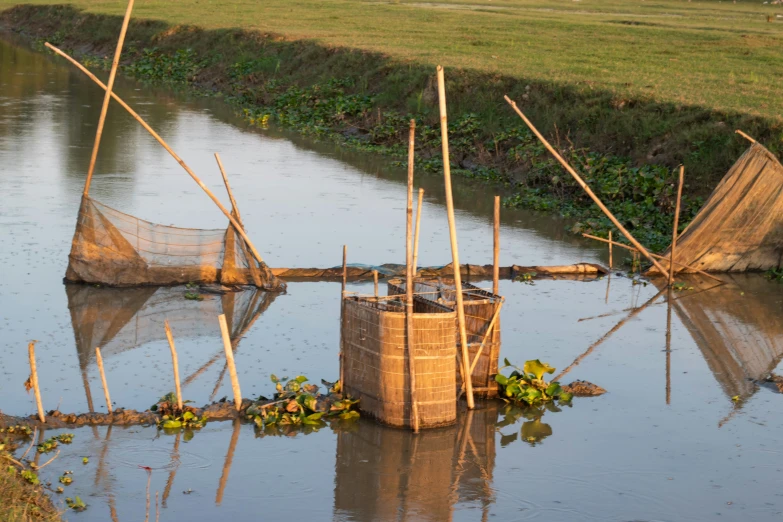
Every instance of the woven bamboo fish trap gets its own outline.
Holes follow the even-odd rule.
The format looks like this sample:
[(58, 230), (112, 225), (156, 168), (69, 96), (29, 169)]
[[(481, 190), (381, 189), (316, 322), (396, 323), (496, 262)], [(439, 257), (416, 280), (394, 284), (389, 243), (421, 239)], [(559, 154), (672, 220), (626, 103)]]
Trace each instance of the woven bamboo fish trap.
[[(472, 373), (473, 392), (477, 396), (487, 398), (497, 397), (498, 391), (497, 384), (494, 379), (499, 367), (498, 363), (501, 344), (500, 331), (500, 318), (492, 319), (499, 313), (502, 297), (481, 289), (469, 283), (463, 282), (463, 302), (465, 313), (469, 357), (472, 364), (483, 342), (484, 345)], [(414, 294), (417, 299), (414, 303), (414, 312), (417, 306), (425, 306), (417, 303), (433, 303), (442, 305), (454, 310), (456, 297), (453, 279), (431, 279), (417, 278), (414, 282)], [(388, 295), (405, 295), (405, 281), (400, 279), (391, 279), (388, 284)], [(461, 353), (459, 342), (458, 326), (455, 319), (455, 341), (457, 345), (457, 352)], [(457, 378), (457, 386), (463, 385), (459, 372)]]
[[(360, 409), (381, 422), (396, 427), (411, 427), (410, 379), (406, 343), (404, 298), (346, 296), (343, 301), (342, 346), (344, 373), (344, 388), (346, 393), (360, 399)], [(456, 342), (454, 325), (456, 314), (452, 309), (415, 297), (413, 320), (413, 344), (419, 424), (422, 429), (452, 424), (456, 419), (456, 370), (454, 362), (456, 355)]]

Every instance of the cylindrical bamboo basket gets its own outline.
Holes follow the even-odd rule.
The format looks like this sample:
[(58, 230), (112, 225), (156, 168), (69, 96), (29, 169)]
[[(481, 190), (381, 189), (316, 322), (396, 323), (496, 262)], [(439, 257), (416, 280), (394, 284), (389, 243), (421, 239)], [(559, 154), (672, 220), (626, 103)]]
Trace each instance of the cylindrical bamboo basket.
[[(349, 296), (344, 299), (342, 347), (344, 362), (344, 389), (347, 394), (360, 399), (359, 406), (362, 412), (386, 424), (397, 427), (411, 427), (410, 377), (406, 350), (404, 296), (397, 299)], [(419, 422), (420, 429), (453, 424), (456, 420), (456, 346), (455, 311), (430, 302), (426, 313), (415, 310), (413, 316), (413, 348)], [(422, 299), (414, 299), (414, 306)]]
[[(486, 335), (486, 341), (472, 373), (473, 392), (477, 397), (490, 398), (497, 397), (498, 390), (494, 377), (498, 372), (501, 342), (500, 335), (500, 319), (495, 320), (491, 331), (487, 334), (494, 316), (502, 301), (502, 297), (481, 289), (469, 283), (463, 283), (463, 301), (465, 310), (466, 330), (468, 341), (468, 353), (472, 364)], [(455, 293), (453, 280), (444, 278), (434, 279), (417, 278), (414, 282), (414, 312), (426, 311), (432, 306), (444, 306), (453, 310), (455, 305)], [(405, 282), (401, 279), (391, 279), (388, 283), (388, 295), (405, 295)], [(460, 375), (457, 373), (457, 386), (462, 387)], [(455, 336), (455, 341), (459, 346), (459, 336)]]

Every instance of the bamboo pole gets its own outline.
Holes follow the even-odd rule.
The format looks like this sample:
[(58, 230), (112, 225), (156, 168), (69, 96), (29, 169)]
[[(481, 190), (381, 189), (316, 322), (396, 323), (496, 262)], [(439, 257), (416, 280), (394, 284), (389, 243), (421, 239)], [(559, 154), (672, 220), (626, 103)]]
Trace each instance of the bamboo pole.
[(85, 197), (89, 196), (89, 191), (96, 162), (106, 117), (121, 54), (124, 41), (129, 23), (134, 2), (134, 0), (129, 0), (124, 17), (110, 72), (97, 128), (86, 180), (83, 193)]
[(340, 337), (339, 360), (340, 393), (344, 393), (344, 353), (343, 349), (344, 339), (344, 307), (347, 279), (347, 245), (343, 245), (342, 268), (342, 285), (340, 307)]
[(415, 149), (415, 120), (410, 120), (409, 135), (407, 191), (406, 224), (406, 341), (408, 360), (410, 397), (411, 405), (411, 421), (413, 432), (418, 434), (419, 428), (419, 422), (416, 383), (415, 356), (413, 342), (413, 265), (412, 240), (413, 216), (412, 212), (413, 198), (413, 184)]
[(233, 354), (233, 349), (227, 324), (225, 314), (220, 314), (218, 318), (220, 326), (226, 359), (230, 375), (236, 411), (240, 411), (242, 406), (242, 397)]
[(493, 294), (498, 295), (499, 293), (499, 262), (500, 240), (499, 234), (500, 228), (500, 197), (495, 195), (494, 202), (493, 235)]
[(235, 214), (237, 221), (241, 224), (243, 224), (238, 207), (229, 183), (225, 170), (219, 155), (216, 151), (214, 155), (220, 171), (231, 203), (232, 209)]
[(684, 177), (684, 166), (681, 165), (679, 169), (679, 180), (674, 219), (672, 237), (672, 241), (670, 249), (669, 275), (668, 282), (669, 286), (673, 285), (673, 281), (675, 270), (673, 264), (675, 256), (675, 251), (678, 234), (679, 214), (680, 216), (681, 200)]
[(418, 195), (415, 230), (413, 248), (413, 273), (415, 278), (417, 273), (418, 261), (418, 254), (420, 231), (420, 227), (422, 207), (423, 198), (424, 192), (424, 188), (419, 188)]
[(738, 134), (743, 137), (749, 141), (754, 144), (756, 143), (756, 140), (751, 137), (747, 134), (740, 130), (735, 130), (735, 133)]
[(35, 357), (35, 345), (36, 341), (31, 341), (28, 345), (29, 362), (31, 370), (30, 382), (33, 389), (36, 402), (39, 420), (43, 423), (45, 423), (45, 417), (41, 397)]
[(464, 381), (468, 408), (472, 410), (475, 406), (473, 394), (472, 377), (469, 370), (469, 358), (462, 290), (459, 256), (451, 181), (448, 139), (448, 129), (446, 105), (444, 71), (442, 66), (438, 66), (437, 71), (442, 147), (445, 192), (453, 266), (454, 279), (456, 295), (456, 303), (463, 365), (465, 369)]
[(104, 369), (103, 361), (100, 349), (99, 347), (95, 347), (97, 367), (98, 366), (104, 392), (108, 413), (112, 414), (113, 412), (111, 400)]
[[(120, 98), (112, 92), (111, 96), (116, 101), (154, 137), (158, 142), (180, 165), (202, 189), (228, 219), (247, 244), (256, 260), (260, 263), (265, 263), (245, 232), (243, 227), (237, 221), (200, 179), (152, 128), (129, 106)], [(89, 77), (99, 86), (104, 89), (108, 89), (102, 82), (77, 61), (59, 49), (49, 43), (44, 44), (54, 52), (65, 58), (77, 67)]]
[[(230, 200), (233, 214), (235, 215), (236, 219), (240, 226), (245, 227), (241, 217), (238, 206), (235, 199), (219, 154), (216, 151), (214, 154)], [(247, 245), (243, 240), (240, 244), (243, 254), (247, 260), (248, 264), (248, 269), (252, 279), (256, 287), (262, 287), (263, 285), (260, 274), (258, 272), (258, 268), (250, 258)]]
[(666, 397), (666, 403), (668, 406), (671, 402), (671, 332), (672, 310), (672, 290), (669, 286), (667, 300), (667, 316), (666, 339), (666, 385), (665, 389)]
[(377, 298), (379, 296), (378, 279), (378, 272), (377, 270), (373, 270), (374, 291), (374, 296)]
[(593, 192), (590, 188), (577, 173), (562, 157), (552, 146), (519, 109), (514, 101), (505, 95), (505, 99), (550, 152), (572, 176), (582, 188), (616, 227), (644, 256), (648, 258), (664, 277), (668, 278), (668, 273), (656, 260), (626, 229)]
[(608, 246), (609, 258), (609, 269), (612, 270), (613, 268), (613, 247), (612, 236), (612, 232), (613, 231), (609, 230), (608, 235), (609, 242)]
[(475, 368), (488, 338), (492, 336), (493, 330), (497, 321), (499, 318), (500, 312), (503, 305), (503, 300), (498, 305), (493, 316), (485, 334), (474, 358), (470, 366), (471, 375)]
[[(721, 283), (725, 283), (724, 281), (708, 273), (685, 264), (681, 263), (675, 261), (674, 264), (682, 267), (688, 270), (691, 270)], [(636, 250), (632, 247), (618, 242), (611, 243), (615, 246), (634, 252)], [(595, 236), (589, 234), (583, 233), (582, 236), (584, 237), (603, 242), (607, 242), (609, 240)], [(656, 254), (650, 254), (659, 259), (665, 259), (664, 257)]]
[(170, 348), (172, 359), (174, 380), (175, 382), (175, 388), (177, 399), (178, 410), (183, 411), (183, 403), (180, 383), (178, 362), (178, 358), (172, 333), (167, 318), (164, 322), (164, 326), (166, 335)]

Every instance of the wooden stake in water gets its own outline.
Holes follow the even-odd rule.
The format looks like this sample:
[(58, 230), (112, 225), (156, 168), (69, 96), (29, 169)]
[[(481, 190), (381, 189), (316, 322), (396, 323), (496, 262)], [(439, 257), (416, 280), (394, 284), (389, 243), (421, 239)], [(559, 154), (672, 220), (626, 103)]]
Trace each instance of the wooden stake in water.
[(498, 295), (499, 293), (499, 253), (500, 249), (499, 242), (500, 218), (500, 197), (495, 195), (494, 202), (493, 236), (493, 294)]
[(240, 411), (242, 406), (242, 397), (237, 373), (233, 353), (233, 349), (227, 324), (225, 314), (221, 314), (218, 318), (220, 326), (225, 354), (231, 380), (236, 411)]
[(613, 268), (613, 247), (612, 236), (612, 232), (611, 229), (608, 233), (609, 245), (608, 243), (609, 261), (609, 269), (612, 270)]
[(108, 412), (110, 414), (113, 412), (111, 400), (104, 369), (103, 360), (101, 354), (100, 348), (96, 346), (95, 350), (96, 354), (96, 360), (99, 370), (103, 388)]
[(108, 80), (105, 94), (97, 128), (86, 180), (83, 192), (84, 196), (88, 196), (97, 157), (108, 108), (122, 50), (123, 45), (133, 6), (135, 0), (129, 0), (124, 17)]
[(451, 182), (448, 136), (448, 129), (446, 105), (444, 73), (442, 66), (437, 66), (437, 73), (443, 161), (445, 190), (452, 258), (456, 298), (457, 312), (463, 365), (467, 404), (469, 409), (474, 409), (475, 405), (473, 394), (472, 377), (469, 370), (470, 365), (466, 329), (461, 278), (459, 257)]
[(412, 268), (414, 277), (417, 275), (419, 239), (422, 205), (424, 189), (420, 188), (418, 192), (418, 198), (416, 214), (416, 219), (413, 248), (413, 261)]
[(43, 423), (45, 423), (45, 419), (44, 410), (42, 404), (35, 357), (35, 345), (36, 341), (31, 341), (28, 346), (29, 363), (31, 370), (30, 383), (33, 389), (36, 402), (39, 420)]
[(668, 279), (669, 275), (667, 271), (656, 260), (645, 247), (640, 244), (617, 219), (594, 193), (591, 189), (577, 173), (562, 157), (543, 136), (519, 109), (514, 101), (505, 95), (505, 100), (509, 103), (526, 124), (551, 153), (571, 175), (580, 186), (609, 219), (620, 232), (632, 243), (635, 248), (647, 258), (664, 277)]
[(164, 322), (166, 336), (169, 344), (172, 358), (174, 380), (175, 384), (175, 389), (177, 400), (178, 410), (182, 412), (183, 406), (182, 396), (180, 383), (178, 362), (178, 358), (172, 333), (167, 319)]
[(409, 132), (408, 166), (407, 189), (406, 225), (406, 342), (408, 358), (411, 411), (411, 423), (414, 433), (419, 432), (419, 423), (416, 384), (415, 358), (413, 342), (413, 287), (414, 283), (413, 272), (412, 233), (412, 220), (414, 160), (415, 154), (415, 120), (411, 120)]
[(344, 304), (347, 281), (347, 245), (343, 245), (342, 268), (342, 286), (341, 295), (340, 318), (340, 323), (341, 327), (340, 334), (339, 369), (340, 387), (340, 392), (344, 394), (344, 364), (343, 339), (344, 331), (343, 333)]
[(672, 237), (672, 241), (670, 249), (669, 275), (668, 282), (669, 286), (673, 285), (675, 269), (673, 265), (674, 261), (676, 244), (678, 235), (678, 225), (680, 212), (682, 191), (684, 179), (684, 166), (681, 165), (679, 171), (679, 180), (674, 219)]
[(665, 353), (666, 351), (666, 386), (665, 390), (666, 394), (666, 403), (668, 406), (671, 402), (671, 330), (672, 308), (672, 290), (670, 286), (668, 290), (667, 309), (666, 345)]

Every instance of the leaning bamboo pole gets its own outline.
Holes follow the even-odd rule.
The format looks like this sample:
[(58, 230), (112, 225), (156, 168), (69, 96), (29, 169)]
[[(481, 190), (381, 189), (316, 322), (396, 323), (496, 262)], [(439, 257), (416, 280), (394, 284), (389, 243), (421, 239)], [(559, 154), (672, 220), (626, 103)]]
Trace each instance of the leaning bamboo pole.
[(549, 151), (571, 175), (587, 194), (618, 229), (637, 249), (641, 253), (650, 260), (653, 265), (659, 270), (662, 275), (668, 279), (669, 274), (656, 260), (626, 229), (609, 210), (577, 173), (562, 157), (535, 127), (525, 115), (520, 111), (515, 102), (511, 100), (508, 96), (504, 96), (506, 100)]
[(235, 406), (236, 411), (240, 411), (242, 406), (242, 397), (237, 373), (233, 353), (233, 349), (227, 324), (225, 314), (221, 314), (218, 318), (221, 331), (227, 365), (229, 370), (234, 398)]
[(36, 341), (31, 341), (28, 346), (29, 361), (31, 372), (30, 379), (30, 383), (33, 389), (38, 413), (39, 420), (43, 423), (45, 423), (45, 419), (44, 410), (42, 404), (39, 382), (38, 378), (36, 361), (35, 356), (35, 345)]
[(675, 251), (678, 234), (679, 214), (680, 216), (681, 200), (684, 177), (684, 166), (681, 165), (679, 171), (679, 180), (674, 219), (672, 237), (672, 241), (670, 249), (669, 272), (668, 285), (672, 286), (675, 270), (673, 266), (675, 255)]
[[(111, 96), (116, 101), (154, 137), (158, 142), (180, 165), (202, 189), (228, 219), (248, 245), (254, 258), (260, 263), (264, 263), (263, 259), (258, 252), (240, 224), (238, 222), (215, 196), (211, 191), (172, 149), (168, 145), (136, 112), (112, 91)], [(45, 45), (54, 52), (65, 58), (76, 66), (102, 88), (107, 90), (107, 86), (104, 84), (80, 63), (59, 49), (47, 42)]]
[(173, 373), (178, 408), (179, 412), (183, 410), (183, 402), (181, 390), (179, 374), (178, 357), (172, 333), (167, 318), (164, 322), (165, 333), (167, 338), (170, 349), (172, 359)]
[[(244, 227), (238, 207), (221, 160), (219, 155), (216, 151), (214, 154), (228, 195), (231, 203), (232, 210), (240, 226)], [(247, 260), (249, 272), (256, 287), (262, 287), (263, 284), (257, 267), (250, 257), (247, 244), (243, 240), (240, 244), (243, 254)]]
[(418, 264), (418, 254), (420, 230), (421, 215), (424, 190), (423, 188), (419, 188), (416, 215), (416, 219), (413, 248), (413, 271), (414, 277), (416, 276)]
[(129, 0), (124, 17), (108, 80), (97, 128), (86, 180), (83, 192), (84, 197), (89, 196), (89, 191), (99, 149), (106, 117), (114, 83), (123, 46), (132, 11), (134, 0)]
[(419, 432), (419, 422), (416, 385), (416, 377), (413, 340), (413, 276), (412, 230), (413, 226), (412, 220), (414, 160), (415, 154), (415, 120), (411, 120), (409, 131), (407, 190), (406, 225), (406, 302), (405, 306), (406, 312), (406, 343), (408, 359), (409, 381), (409, 386), (411, 406), (411, 423), (414, 434)]
[(96, 356), (96, 362), (99, 369), (103, 389), (107, 406), (107, 410), (110, 415), (113, 411), (107, 380), (105, 374), (103, 360), (99, 346), (95, 348)]
[(493, 294), (498, 295), (499, 293), (499, 255), (500, 247), (499, 245), (500, 241), (499, 237), (500, 223), (500, 197), (495, 195), (494, 202), (493, 229)]
[[(708, 273), (685, 264), (677, 262), (672, 262), (676, 265), (678, 265), (688, 270), (691, 270), (721, 283), (725, 283), (723, 280)], [(609, 240), (588, 234), (584, 233), (581, 236), (601, 242), (609, 243)], [(637, 252), (635, 248), (618, 242), (612, 242), (613, 245), (633, 252)], [(652, 256), (665, 261), (665, 257), (655, 254), (651, 254)]]
[(473, 410), (475, 406), (471, 374), (469, 370), (469, 357), (463, 300), (459, 257), (451, 182), (448, 136), (448, 127), (445, 92), (444, 69), (439, 65), (437, 69), (440, 120), (445, 190), (452, 258), (453, 263), (457, 313), (462, 355), (462, 364), (464, 368), (464, 378), (468, 408)]

